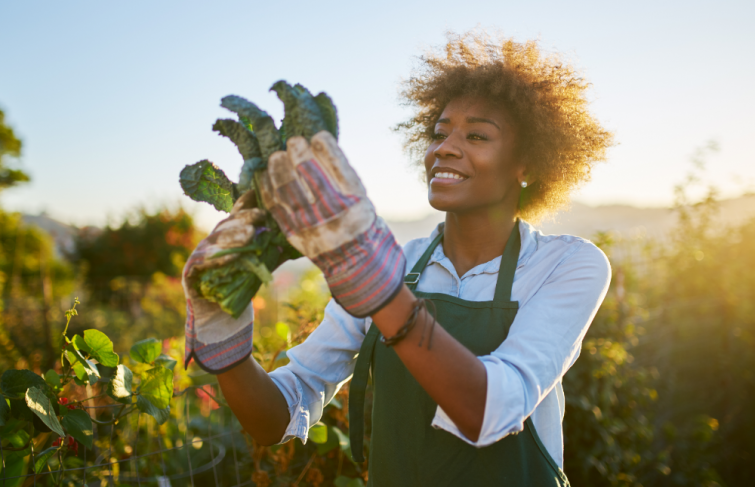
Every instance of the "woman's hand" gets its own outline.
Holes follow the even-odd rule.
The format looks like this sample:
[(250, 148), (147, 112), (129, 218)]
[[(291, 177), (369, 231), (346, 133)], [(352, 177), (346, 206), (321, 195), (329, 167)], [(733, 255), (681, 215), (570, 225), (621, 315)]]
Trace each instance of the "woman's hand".
[(218, 373), (231, 367), (248, 356), (252, 350), (253, 313), (251, 303), (237, 320), (221, 310), (220, 306), (202, 297), (196, 288), (195, 282), (200, 270), (221, 266), (236, 258), (239, 254), (228, 254), (213, 258), (218, 252), (247, 245), (253, 238), (255, 231), (254, 225), (264, 221), (265, 211), (252, 207), (255, 196), (250, 190), (236, 202), (229, 217), (219, 223), (207, 238), (201, 241), (189, 258), (185, 266), (182, 279), (187, 305), (185, 359), (186, 366), (192, 356), (202, 368), (211, 373)]
[(366, 317), (376, 312), (392, 299), (402, 287), (406, 260), (402, 251), (384, 222), (378, 218), (359, 178), (329, 132), (323, 131), (313, 136), (311, 146), (304, 137), (297, 136), (287, 139), (287, 150), (273, 153), (269, 158), (268, 169), (261, 179), (260, 191), (263, 200), (291, 244), (322, 270), (335, 300), (354, 317)]

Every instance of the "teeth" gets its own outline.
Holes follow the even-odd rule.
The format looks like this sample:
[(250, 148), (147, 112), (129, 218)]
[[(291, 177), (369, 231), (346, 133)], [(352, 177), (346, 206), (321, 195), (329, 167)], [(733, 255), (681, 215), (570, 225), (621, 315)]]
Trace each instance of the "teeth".
[(440, 172), (435, 174), (436, 179), (437, 178), (450, 179), (456, 179), (461, 180), (466, 179), (466, 178), (457, 174), (448, 172)]

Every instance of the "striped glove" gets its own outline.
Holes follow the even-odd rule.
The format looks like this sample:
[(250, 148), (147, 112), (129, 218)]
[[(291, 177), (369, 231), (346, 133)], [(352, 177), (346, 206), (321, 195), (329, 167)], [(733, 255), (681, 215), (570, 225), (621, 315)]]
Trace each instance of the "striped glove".
[(187, 303), (187, 314), (185, 326), (185, 367), (193, 357), (200, 367), (208, 372), (216, 374), (229, 369), (252, 353), (253, 311), (251, 303), (237, 320), (222, 310), (219, 305), (202, 297), (196, 287), (198, 271), (223, 265), (236, 258), (239, 254), (229, 254), (211, 258), (218, 252), (247, 245), (254, 238), (256, 224), (264, 222), (265, 212), (257, 208), (251, 208), (255, 197), (253, 192), (249, 191), (236, 202), (229, 217), (219, 223), (207, 238), (201, 241), (189, 258), (184, 268), (182, 282)]
[(329, 132), (323, 131), (314, 136), (310, 145), (304, 137), (297, 136), (287, 139), (287, 150), (273, 153), (269, 159), (267, 172), (261, 178), (260, 192), (264, 203), (276, 220), (292, 246), (309, 258), (323, 272), (334, 298), (347, 312), (357, 317), (369, 316), (379, 310), (392, 299), (402, 286), (406, 262), (402, 250), (383, 221), (377, 217), (373, 206), (359, 178), (339, 148), (335, 139)]

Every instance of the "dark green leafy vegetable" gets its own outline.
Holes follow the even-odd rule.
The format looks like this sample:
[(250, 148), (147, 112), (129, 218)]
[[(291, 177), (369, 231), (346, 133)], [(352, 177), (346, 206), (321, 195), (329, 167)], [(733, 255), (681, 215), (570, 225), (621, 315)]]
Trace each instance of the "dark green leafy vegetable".
[(331, 99), (325, 92), (320, 92), (314, 99), (320, 109), (326, 125), (326, 128), (337, 140), (339, 135), (338, 130), (338, 121), (336, 108)]
[(213, 126), (213, 130), (230, 139), (236, 145), (241, 156), (246, 160), (254, 158), (261, 158), (262, 156), (259, 143), (255, 135), (243, 124), (237, 121), (229, 119), (218, 119)]
[[(220, 105), (237, 114), (240, 120), (218, 119), (212, 128), (235, 143), (244, 160), (238, 184), (231, 182), (220, 169), (206, 160), (184, 168), (181, 174), (181, 184), (186, 194), (196, 201), (206, 201), (222, 211), (230, 212), (235, 201), (249, 190), (257, 189), (259, 173), (266, 169), (268, 159), (273, 152), (285, 149), (285, 139), (298, 134), (308, 138), (325, 129), (338, 137), (337, 113), (331, 99), (323, 92), (314, 97), (301, 85), (292, 86), (280, 80), (272, 88), (284, 103), (285, 114), (279, 130), (270, 115), (248, 100), (234, 95), (224, 97)], [(228, 314), (239, 317), (261, 286), (272, 279), (271, 271), (286, 261), (301, 257), (300, 253), (289, 244), (274, 219), (269, 214), (264, 223), (257, 226), (255, 235), (248, 245), (219, 252), (212, 257), (230, 254), (239, 254), (236, 258), (221, 266), (201, 271), (194, 285), (204, 298), (216, 303)], [(258, 198), (258, 207), (265, 208)]]
[(221, 106), (237, 114), (241, 117), (245, 117), (251, 125), (252, 129), (258, 140), (262, 158), (265, 164), (272, 153), (283, 148), (283, 142), (279, 133), (276, 128), (272, 118), (266, 112), (259, 109), (256, 105), (241, 97), (233, 95), (225, 96), (221, 101)]
[(292, 87), (283, 80), (276, 82), (271, 89), (276, 92), (280, 100), (284, 103), (285, 113), (284, 121), (287, 137), (298, 136), (304, 136), (309, 139), (315, 134), (327, 128), (324, 117), (322, 115), (320, 108), (311, 94), (307, 89), (298, 84)]
[(206, 160), (203, 160), (194, 164), (185, 166), (180, 175), (180, 184), (186, 195), (196, 201), (202, 201), (212, 204), (218, 211), (230, 212), (237, 196), (234, 184), (227, 177), (224, 172), (214, 164)]

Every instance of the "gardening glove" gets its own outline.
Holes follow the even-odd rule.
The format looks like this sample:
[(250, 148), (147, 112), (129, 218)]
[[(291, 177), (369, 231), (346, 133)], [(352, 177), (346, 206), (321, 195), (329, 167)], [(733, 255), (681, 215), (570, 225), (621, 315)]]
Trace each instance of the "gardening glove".
[(287, 151), (277, 151), (270, 156), (267, 171), (262, 175), (260, 189), (262, 199), (293, 247), (309, 258), (323, 273), (334, 298), (347, 312), (357, 317), (370, 316), (390, 301), (402, 287), (406, 261), (401, 248), (384, 222), (376, 216), (375, 210), (357, 174), (349, 164), (332, 134), (322, 131), (312, 137), (311, 146), (304, 137), (297, 136), (287, 139)]
[(229, 217), (220, 222), (207, 238), (202, 240), (189, 258), (184, 268), (182, 281), (187, 304), (187, 314), (185, 328), (185, 367), (194, 358), (201, 368), (208, 372), (216, 374), (229, 369), (250, 355), (252, 350), (253, 310), (251, 302), (238, 319), (222, 311), (219, 305), (202, 297), (196, 286), (198, 271), (223, 265), (236, 258), (240, 254), (229, 254), (211, 258), (218, 252), (247, 245), (255, 235), (255, 224), (262, 225), (265, 217), (264, 209), (252, 208), (255, 198), (254, 191), (248, 191), (235, 203)]

